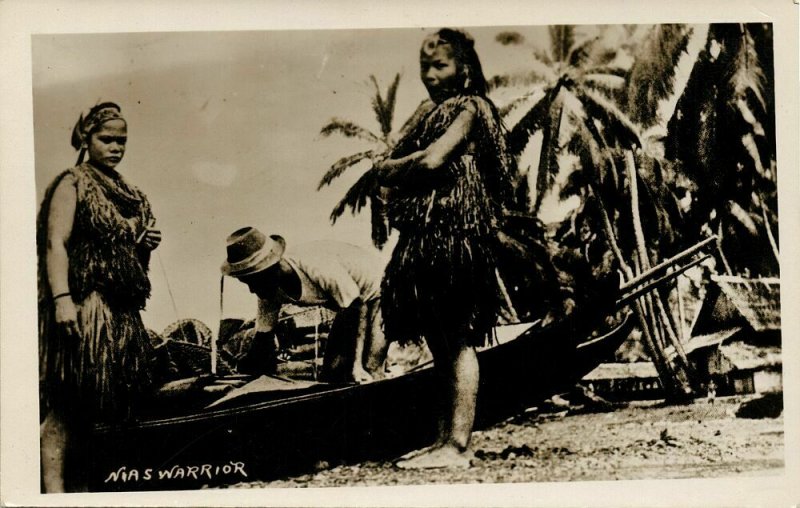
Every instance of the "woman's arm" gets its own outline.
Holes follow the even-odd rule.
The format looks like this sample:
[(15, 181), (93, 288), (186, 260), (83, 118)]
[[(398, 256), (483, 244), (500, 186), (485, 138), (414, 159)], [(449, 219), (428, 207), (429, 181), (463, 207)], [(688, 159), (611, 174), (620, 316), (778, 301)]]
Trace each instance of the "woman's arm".
[[(436, 140), (424, 149), (396, 159), (388, 159), (378, 164), (378, 168), (382, 173), (380, 179), (380, 184), (391, 187), (403, 182), (414, 182), (429, 176), (431, 171), (435, 171), (442, 167), (461, 144), (465, 142), (473, 124), (475, 113), (472, 109), (465, 109), (459, 114), (441, 137)], [(416, 168), (421, 171), (415, 171), (411, 169)]]
[(48, 217), (46, 256), (45, 262), (48, 280), (51, 290), (51, 295), (54, 299), (56, 324), (70, 335), (77, 335), (77, 311), (71, 295), (68, 281), (69, 265), (69, 259), (67, 251), (67, 244), (71, 235), (77, 203), (77, 194), (74, 179), (68, 174), (59, 182), (52, 196)]

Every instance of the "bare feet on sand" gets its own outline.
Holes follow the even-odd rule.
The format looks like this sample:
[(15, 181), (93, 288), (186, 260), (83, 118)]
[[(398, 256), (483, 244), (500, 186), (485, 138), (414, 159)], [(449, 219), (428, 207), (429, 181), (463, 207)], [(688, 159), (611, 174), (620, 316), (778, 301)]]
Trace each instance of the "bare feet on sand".
[(453, 445), (443, 445), (445, 446), (427, 448), (420, 452), (413, 452), (407, 455), (409, 458), (398, 461), (395, 465), (401, 469), (423, 469), (446, 468), (467, 468), (471, 466), (472, 453), (468, 451), (462, 451)]
[(429, 446), (414, 450), (403, 455), (398, 459), (398, 462), (407, 460), (423, 454), (428, 453), (444, 445), (444, 442), (438, 440)]

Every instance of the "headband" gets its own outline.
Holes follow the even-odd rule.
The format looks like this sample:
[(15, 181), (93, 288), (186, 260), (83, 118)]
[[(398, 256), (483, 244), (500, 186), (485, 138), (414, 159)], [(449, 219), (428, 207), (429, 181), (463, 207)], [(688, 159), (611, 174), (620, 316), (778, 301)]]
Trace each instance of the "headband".
[[(463, 48), (474, 48), (474, 39), (466, 33), (457, 30), (449, 29), (443, 29), (436, 33), (429, 35), (423, 42), (421, 52), (427, 56), (432, 56), (438, 46), (447, 45), (452, 47), (459, 45)], [(450, 41), (442, 36), (450, 36)]]
[(81, 114), (73, 129), (71, 144), (76, 150), (80, 149), (87, 140), (90, 134), (98, 129), (99, 126), (109, 121), (119, 119), (125, 121), (121, 114), (121, 110), (119, 106), (113, 103), (103, 103), (91, 109), (85, 117)]

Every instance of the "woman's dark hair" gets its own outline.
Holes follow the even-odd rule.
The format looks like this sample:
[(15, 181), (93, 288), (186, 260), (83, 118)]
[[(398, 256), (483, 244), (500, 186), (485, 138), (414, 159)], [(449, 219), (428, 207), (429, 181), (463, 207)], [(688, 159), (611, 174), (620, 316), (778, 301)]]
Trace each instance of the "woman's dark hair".
[(443, 28), (435, 33), (441, 40), (451, 46), (460, 74), (463, 79), (463, 93), (470, 95), (474, 95), (485, 97), (488, 91), (487, 83), (485, 79), (480, 61), (474, 47), (474, 39), (464, 31), (448, 28)]
[(84, 144), (92, 134), (100, 129), (104, 122), (113, 119), (122, 119), (120, 106), (112, 102), (103, 102), (92, 107), (86, 115), (81, 114), (73, 129), (71, 140), (71, 144), (79, 153), (76, 164), (82, 164), (86, 150)]
[(85, 118), (82, 113), (73, 129), (71, 140), (72, 146), (77, 150), (79, 150), (86, 137), (99, 130), (102, 124), (95, 121), (96, 114), (105, 109), (112, 108), (120, 112), (121, 110), (120, 106), (113, 102), (103, 102), (92, 107), (87, 113)]

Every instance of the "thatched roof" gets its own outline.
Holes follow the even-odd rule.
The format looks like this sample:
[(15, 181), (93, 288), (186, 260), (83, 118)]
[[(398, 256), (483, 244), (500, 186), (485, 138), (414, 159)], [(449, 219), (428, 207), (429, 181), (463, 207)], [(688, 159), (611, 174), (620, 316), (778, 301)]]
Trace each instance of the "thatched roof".
[(693, 324), (692, 335), (704, 335), (717, 332), (722, 329), (745, 326), (757, 332), (781, 330), (780, 311), (780, 281), (776, 278), (747, 279), (734, 276), (712, 276), (708, 286), (707, 293)]
[(734, 328), (726, 329), (719, 332), (697, 336), (693, 336), (688, 342), (684, 344), (684, 351), (688, 354), (698, 350), (710, 347), (718, 347), (724, 342), (734, 337), (737, 333), (741, 331), (742, 327), (736, 327)]
[(752, 370), (770, 367), (780, 367), (782, 364), (781, 348), (777, 347), (761, 347), (737, 341), (720, 346), (720, 352), (737, 370)]
[(632, 363), (602, 363), (582, 379), (586, 381), (609, 380), (614, 379), (629, 379), (633, 378), (642, 379), (658, 378), (657, 370), (652, 362), (636, 362)]

